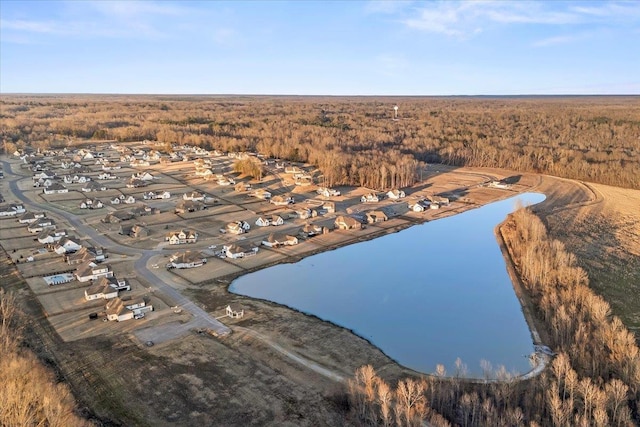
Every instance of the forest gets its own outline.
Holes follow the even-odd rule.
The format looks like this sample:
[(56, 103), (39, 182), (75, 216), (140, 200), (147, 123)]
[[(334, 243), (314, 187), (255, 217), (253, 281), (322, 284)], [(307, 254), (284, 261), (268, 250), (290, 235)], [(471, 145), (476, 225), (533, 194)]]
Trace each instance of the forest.
[[(229, 152), (250, 151), (285, 160), (307, 162), (319, 168), (326, 185), (358, 185), (380, 190), (408, 186), (419, 181), (425, 164), (440, 163), (457, 166), (499, 167), (523, 172), (535, 172), (629, 188), (640, 188), (640, 97), (452, 97), (448, 98), (398, 97), (305, 97), (229, 96), (4, 95), (0, 99), (1, 138), (4, 151), (13, 152), (17, 148), (43, 149), (50, 146), (61, 147), (89, 141), (156, 141), (167, 151), (175, 144), (188, 144)], [(394, 119), (394, 105), (398, 105), (398, 118)]]

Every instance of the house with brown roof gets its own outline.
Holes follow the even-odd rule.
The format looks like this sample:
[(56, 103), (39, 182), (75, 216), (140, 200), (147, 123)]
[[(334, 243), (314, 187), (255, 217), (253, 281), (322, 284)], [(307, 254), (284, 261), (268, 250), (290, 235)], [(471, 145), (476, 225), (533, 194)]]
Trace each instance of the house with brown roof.
[(250, 256), (257, 254), (259, 247), (250, 242), (245, 241), (241, 241), (233, 244), (223, 246), (223, 250), (227, 258), (236, 259), (244, 258)]
[(74, 273), (74, 275), (78, 281), (83, 282), (87, 282), (91, 280), (96, 280), (103, 276), (109, 277), (113, 277), (113, 272), (108, 265), (103, 264), (99, 265), (92, 261), (88, 261), (78, 266)]
[(336, 218), (334, 223), (336, 228), (344, 230), (357, 229), (362, 229), (362, 223), (353, 217), (340, 215)]
[(24, 224), (29, 224), (34, 222), (39, 219), (43, 218), (47, 215), (43, 212), (25, 212), (18, 220), (19, 223)]
[(179, 269), (192, 268), (199, 267), (207, 263), (207, 258), (201, 253), (197, 251), (185, 251), (183, 252), (179, 252), (175, 254), (170, 258), (170, 262), (167, 265), (168, 268), (174, 268)]
[(271, 197), (270, 202), (271, 203), (277, 206), (283, 206), (287, 205), (292, 204), (295, 202), (293, 197), (291, 196), (281, 195), (278, 195)]
[(287, 246), (296, 245), (298, 244), (298, 239), (294, 236), (282, 234), (271, 233), (267, 238), (262, 241), (262, 245), (269, 247)]
[(132, 225), (122, 225), (120, 228), (119, 234), (128, 236), (132, 238), (138, 238), (147, 237), (149, 234), (149, 230), (146, 226), (139, 224)]
[(206, 209), (206, 205), (198, 201), (188, 200), (182, 200), (177, 203), (175, 210), (175, 213), (183, 214), (189, 212), (194, 212)]
[(372, 224), (372, 223), (383, 222), (388, 220), (388, 216), (381, 210), (374, 210), (366, 213), (366, 215), (367, 223)]
[(144, 313), (151, 311), (153, 311), (153, 306), (146, 303), (145, 299), (140, 299), (124, 301), (121, 298), (117, 297), (110, 300), (105, 307), (105, 312), (108, 320), (113, 321), (124, 321), (136, 318), (144, 317)]

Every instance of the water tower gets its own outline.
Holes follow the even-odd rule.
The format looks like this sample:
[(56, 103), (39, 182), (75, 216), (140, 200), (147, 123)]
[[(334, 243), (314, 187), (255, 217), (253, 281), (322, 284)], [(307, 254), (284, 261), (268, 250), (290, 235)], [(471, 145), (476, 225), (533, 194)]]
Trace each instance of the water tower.
[(394, 111), (394, 120), (397, 120), (398, 118), (398, 106), (396, 105), (393, 107)]

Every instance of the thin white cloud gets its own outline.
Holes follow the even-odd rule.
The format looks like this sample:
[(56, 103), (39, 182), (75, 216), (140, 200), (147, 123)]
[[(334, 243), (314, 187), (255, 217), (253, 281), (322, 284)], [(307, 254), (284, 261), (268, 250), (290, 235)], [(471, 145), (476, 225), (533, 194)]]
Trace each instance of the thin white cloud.
[(584, 24), (611, 25), (622, 23), (636, 25), (640, 16), (640, 2), (613, 2), (578, 5), (572, 2), (507, 1), (480, 0), (478, 1), (438, 1), (423, 3), (407, 12), (398, 13), (399, 20), (408, 28), (462, 38), (468, 37), (483, 30), (488, 27), (498, 25), (522, 25), (531, 24), (553, 26)]
[(365, 12), (370, 13), (395, 14), (399, 12), (404, 9), (410, 5), (415, 2), (409, 0), (371, 0), (366, 4), (365, 8)]
[(585, 38), (584, 36), (566, 35), (558, 36), (550, 37), (536, 41), (536, 42), (532, 43), (532, 47), (545, 47), (549, 46), (567, 44), (575, 42), (581, 40)]

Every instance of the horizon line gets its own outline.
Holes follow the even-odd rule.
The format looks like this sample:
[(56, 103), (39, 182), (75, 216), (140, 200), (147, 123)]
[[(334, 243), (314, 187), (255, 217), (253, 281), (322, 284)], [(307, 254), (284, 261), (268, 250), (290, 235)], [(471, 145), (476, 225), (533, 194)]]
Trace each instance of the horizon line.
[(640, 96), (640, 93), (618, 93), (608, 94), (604, 93), (582, 94), (563, 93), (535, 94), (450, 94), (428, 95), (403, 95), (399, 94), (389, 95), (390, 94), (382, 95), (371, 94), (367, 95), (349, 94), (342, 94), (338, 95), (332, 94), (266, 94), (234, 93), (128, 93), (124, 92), (120, 93), (112, 92), (0, 92), (0, 96), (111, 96), (164, 96), (187, 97), (204, 97), (208, 96), (221, 97), (333, 97), (337, 98), (341, 97), (348, 98), (382, 97), (389, 98), (397, 97), (404, 98), (425, 98), (478, 97), (629, 97)]

